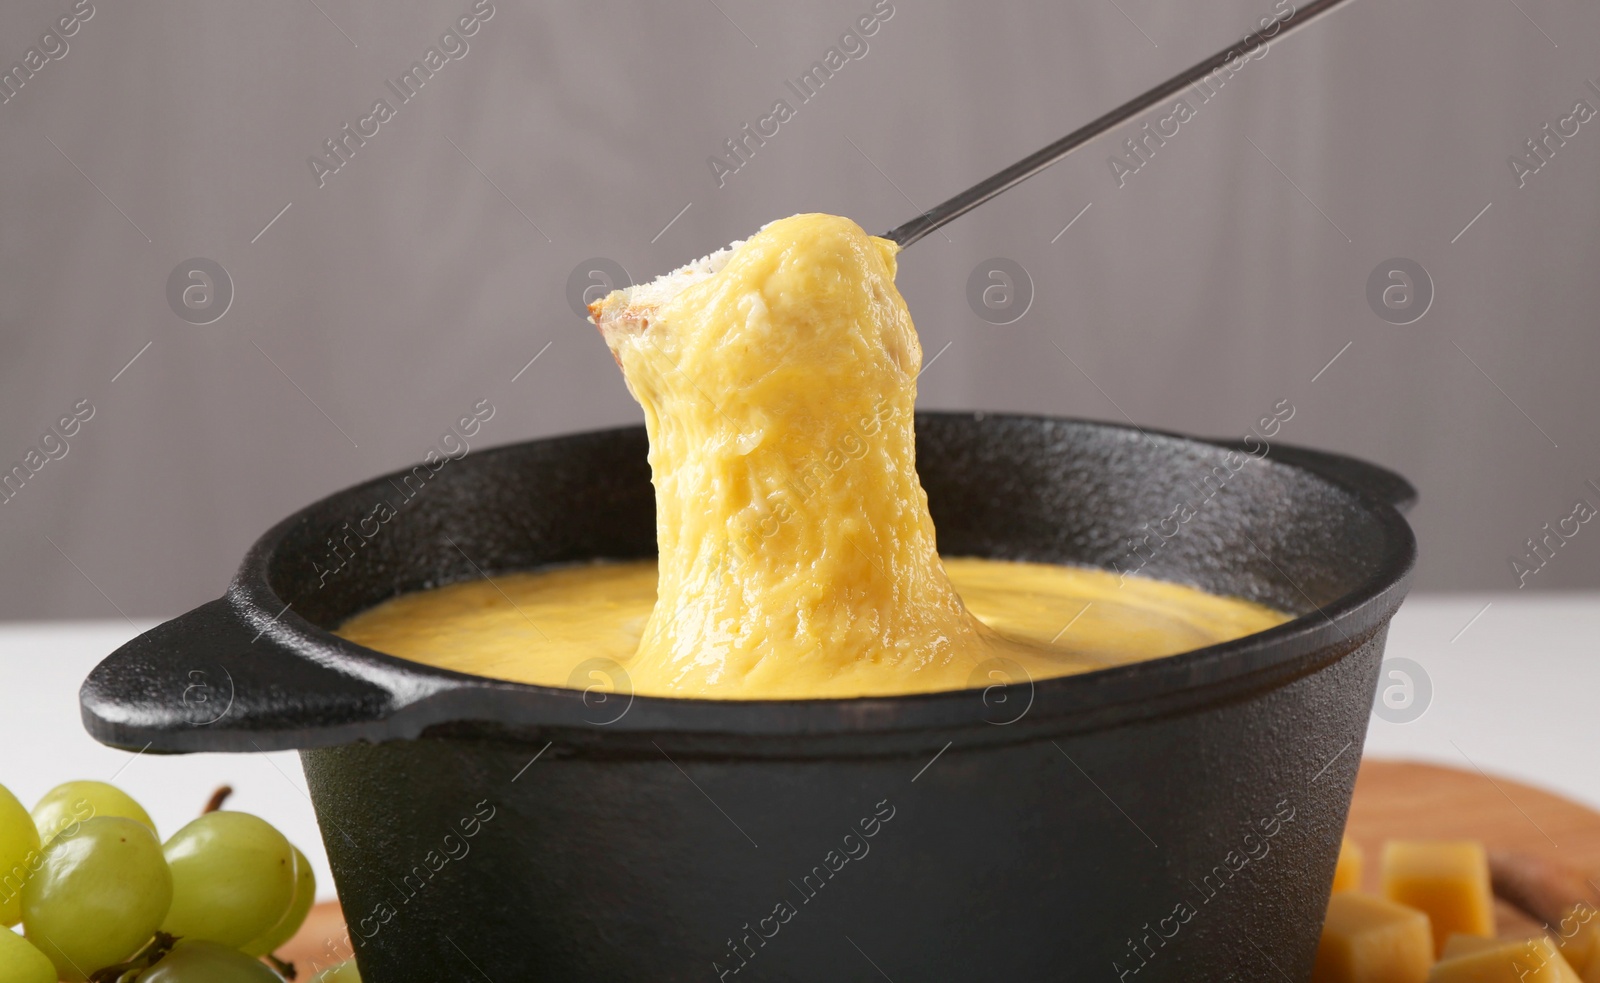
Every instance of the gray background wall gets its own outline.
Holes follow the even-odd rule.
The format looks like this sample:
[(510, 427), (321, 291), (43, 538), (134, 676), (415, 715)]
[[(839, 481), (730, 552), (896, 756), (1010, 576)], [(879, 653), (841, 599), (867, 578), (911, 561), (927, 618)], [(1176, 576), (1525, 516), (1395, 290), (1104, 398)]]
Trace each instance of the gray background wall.
[[(96, 414), (0, 511), (0, 618), (171, 614), (219, 593), (247, 543), (274, 521), (325, 492), (416, 460), (480, 398), (498, 408), (479, 439), (498, 443), (639, 419), (601, 342), (567, 305), (567, 278), (585, 258), (609, 257), (644, 279), (795, 210), (836, 211), (882, 231), (1223, 45), (1273, 10), (1265, 0), (1097, 0), (1009, 5), (898, 0), (867, 51), (803, 105), (785, 88), (870, 8), (869, 0), (774, 4), (743, 0), (499, 0), (467, 51), (404, 105), (385, 88), (471, 6), (470, 1), (285, 0), (271, 4), (210, 0), (94, 0), (95, 14), (0, 112), (0, 461), (9, 468), (82, 398)], [(1600, 505), (1596, 306), (1600, 296), (1600, 118), (1589, 122), (1519, 189), (1506, 158), (1583, 99), (1600, 109), (1600, 7), (1563, 0), (1358, 0), (1252, 61), (1119, 188), (1106, 160), (1122, 137), (1092, 147), (906, 253), (900, 280), (934, 364), (922, 378), (922, 405), (1083, 415), (1235, 437), (1284, 398), (1298, 409), (1281, 438), (1362, 455), (1404, 471), (1420, 487), (1421, 587), (1511, 589), (1523, 541), (1585, 497)], [(1396, 327), (1368, 308), (1367, 276), (1389, 257), (1412, 258), (1428, 272), (1436, 296), (1422, 320)], [(984, 322), (967, 304), (968, 274), (991, 256), (1020, 262), (1034, 283), (1031, 309), (1010, 326)], [(219, 262), (235, 285), (231, 308), (209, 326), (181, 321), (166, 301), (168, 274), (191, 256)], [(1528, 585), (1532, 589), (1600, 587), (1600, 526), (1586, 525)], [(72, 2), (16, 0), (0, 8), (0, 67), (19, 61)], [(719, 189), (706, 158), (785, 97), (796, 116)], [(386, 96), (397, 113), (321, 188), (306, 160)]]

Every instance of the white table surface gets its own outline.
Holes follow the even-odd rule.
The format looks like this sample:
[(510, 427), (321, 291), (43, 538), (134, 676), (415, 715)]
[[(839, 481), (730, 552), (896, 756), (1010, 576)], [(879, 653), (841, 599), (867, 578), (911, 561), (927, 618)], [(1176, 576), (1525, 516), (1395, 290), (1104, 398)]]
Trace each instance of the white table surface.
[[(1430, 677), (1433, 698), (1420, 718), (1403, 725), (1372, 718), (1367, 744), (1368, 756), (1419, 759), (1517, 778), (1600, 808), (1600, 769), (1594, 765), (1600, 742), (1600, 593), (1414, 595), (1393, 622), (1386, 656), (1414, 659)], [(98, 745), (81, 729), (77, 688), (94, 663), (137, 632), (123, 621), (0, 624), (0, 780), (28, 806), (56, 783), (77, 778), (113, 781), (141, 801), (165, 837), (196, 815), (219, 783), (235, 787), (228, 807), (256, 813), (280, 828), (316, 864), (320, 896), (332, 897), (332, 883), (297, 755), (290, 753), (237, 755), (135, 756)]]

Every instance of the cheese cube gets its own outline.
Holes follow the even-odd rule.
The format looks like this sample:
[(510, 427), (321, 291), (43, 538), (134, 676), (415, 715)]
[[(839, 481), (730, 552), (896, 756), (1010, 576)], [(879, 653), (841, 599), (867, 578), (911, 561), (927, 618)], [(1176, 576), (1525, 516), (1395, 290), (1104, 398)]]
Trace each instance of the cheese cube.
[(1447, 940), (1439, 955), (1440, 960), (1446, 960), (1460, 956), (1502, 947), (1507, 943), (1503, 939), (1459, 933), (1454, 933)]
[(1547, 937), (1504, 942), (1497, 946), (1443, 960), (1434, 965), (1426, 983), (1582, 983), (1581, 978), (1562, 957), (1555, 945)]
[(1558, 923), (1549, 928), (1550, 934), (1560, 948), (1564, 958), (1587, 979), (1590, 975), (1600, 981), (1600, 913), (1592, 905), (1581, 903), (1566, 909)]
[(1333, 881), (1332, 892), (1360, 891), (1364, 862), (1364, 852), (1356, 842), (1345, 836), (1342, 841)]
[(1313, 969), (1312, 983), (1425, 983), (1433, 958), (1433, 944), (1427, 914), (1376, 896), (1350, 892), (1342, 892), (1331, 897)]
[(1382, 861), (1382, 894), (1391, 900), (1426, 912), (1430, 919), (1436, 951), (1440, 951), (1451, 933), (1494, 936), (1493, 898), (1486, 852), (1481, 843), (1468, 841), (1448, 842), (1393, 842), (1386, 843)]

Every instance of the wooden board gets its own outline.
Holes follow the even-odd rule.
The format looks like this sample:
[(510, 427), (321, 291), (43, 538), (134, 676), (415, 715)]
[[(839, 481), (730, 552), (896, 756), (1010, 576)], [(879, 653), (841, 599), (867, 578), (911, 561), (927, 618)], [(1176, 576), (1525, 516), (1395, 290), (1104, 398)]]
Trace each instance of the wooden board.
[(295, 937), (277, 952), (278, 957), (294, 964), (297, 970), (296, 983), (307, 983), (319, 971), (353, 956), (347, 939), (345, 922), (338, 901), (329, 901), (316, 905)]
[[(1420, 763), (1368, 760), (1360, 767), (1347, 832), (1366, 851), (1366, 890), (1377, 889), (1377, 862), (1384, 842), (1391, 839), (1476, 839), (1493, 849), (1513, 850), (1560, 862), (1600, 881), (1600, 813), (1554, 794), (1498, 776)], [(318, 904), (300, 933), (279, 954), (301, 966), (300, 982), (309, 980), (310, 969), (328, 966), (331, 959), (347, 958), (350, 951), (337, 902)], [(1533, 933), (1539, 926), (1506, 905), (1499, 905), (1499, 926), (1503, 936), (1520, 937)]]
[(1367, 760), (1361, 766), (1346, 832), (1375, 859), (1384, 839), (1481, 839), (1492, 849), (1499, 848), (1537, 855), (1593, 874), (1600, 873), (1600, 813), (1555, 794), (1496, 775), (1417, 763)]

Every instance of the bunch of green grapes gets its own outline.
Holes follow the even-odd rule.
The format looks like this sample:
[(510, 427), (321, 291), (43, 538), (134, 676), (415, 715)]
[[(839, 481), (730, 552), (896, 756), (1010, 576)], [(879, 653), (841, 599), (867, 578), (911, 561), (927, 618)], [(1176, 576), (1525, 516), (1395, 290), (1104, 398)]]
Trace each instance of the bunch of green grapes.
[[(279, 983), (283, 978), (261, 960), (293, 937), (314, 902), (315, 877), (305, 856), (271, 825), (251, 814), (209, 810), (162, 843), (149, 816), (132, 798), (108, 783), (75, 780), (52, 789), (29, 813), (7, 789), (0, 785), (0, 983)], [(343, 976), (329, 978), (340, 983), (355, 979), (353, 963)], [(21, 924), (22, 934), (5, 927)]]

